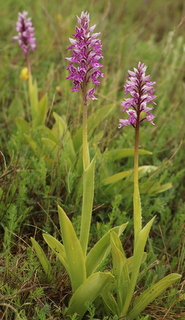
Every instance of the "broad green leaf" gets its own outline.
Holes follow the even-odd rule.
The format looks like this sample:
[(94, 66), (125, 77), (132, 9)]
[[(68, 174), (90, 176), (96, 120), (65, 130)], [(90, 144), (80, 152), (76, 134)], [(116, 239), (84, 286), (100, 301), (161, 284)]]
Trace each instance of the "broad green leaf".
[(152, 225), (155, 218), (155, 215), (145, 226), (139, 233), (135, 243), (134, 253), (133, 257), (133, 261), (132, 278), (132, 282), (135, 277), (135, 280), (133, 281), (136, 281), (141, 263), (143, 258), (144, 250), (149, 233)]
[[(130, 181), (133, 181), (133, 170), (127, 170), (129, 171), (124, 171), (113, 175), (105, 179), (104, 180), (104, 185), (106, 185), (118, 182), (119, 181), (124, 178), (125, 178), (130, 175)], [(138, 168), (138, 172), (139, 178), (143, 177), (144, 175), (152, 172), (153, 171), (157, 170), (157, 168), (156, 166), (152, 166), (148, 165), (146, 166), (141, 166)]]
[[(46, 157), (47, 157), (52, 158), (54, 161), (59, 159), (60, 156), (60, 161), (62, 161), (63, 167), (68, 172), (71, 167), (73, 167), (73, 163), (67, 154), (65, 150), (64, 150), (55, 142), (47, 138), (41, 138), (42, 142), (43, 142), (44, 148), (43, 152), (45, 153)], [(47, 163), (52, 165), (51, 160), (50, 163)], [(46, 158), (46, 162), (48, 159)]]
[(86, 264), (87, 276), (88, 276), (95, 271), (100, 264), (106, 257), (107, 255), (110, 251), (110, 234), (113, 230), (115, 232), (120, 236), (125, 229), (127, 225), (127, 223), (123, 224), (123, 225), (115, 227), (111, 229), (95, 244), (86, 257)]
[(12, 101), (9, 107), (8, 106), (7, 115), (9, 121), (18, 117), (22, 118), (23, 116), (24, 118), (25, 112), (22, 101), (16, 96), (15, 97)]
[(47, 112), (48, 110), (48, 97), (46, 93), (41, 99), (38, 104), (38, 111), (37, 120), (36, 122), (37, 126), (42, 125), (40, 124), (45, 124)]
[(111, 248), (112, 246), (112, 242), (114, 243), (114, 247), (115, 245), (116, 247), (121, 253), (125, 258), (125, 252), (124, 252), (122, 244), (118, 235), (114, 230), (110, 230), (110, 235), (111, 239), (110, 237), (111, 243)]
[[(110, 104), (112, 105), (108, 105), (99, 109), (90, 116), (88, 120), (88, 135), (90, 141), (92, 134), (95, 129), (100, 123), (104, 119), (114, 110), (115, 106), (114, 104)], [(75, 152), (79, 151), (80, 148), (82, 144), (82, 127), (80, 127), (78, 131), (76, 133), (73, 139), (73, 143), (75, 150)]]
[(67, 130), (67, 126), (66, 121), (55, 112), (53, 112), (53, 116), (55, 120), (55, 122), (52, 128), (52, 131), (57, 138), (58, 141), (62, 141), (61, 140)]
[(50, 129), (44, 125), (43, 125), (39, 127), (40, 134), (43, 138), (47, 138), (58, 144), (58, 140), (54, 134), (51, 129)]
[(38, 103), (37, 106), (36, 115), (37, 116), (33, 118), (33, 127), (37, 127), (45, 123), (48, 107), (48, 101), (47, 94), (45, 94)]
[(166, 192), (164, 191), (168, 190), (173, 187), (172, 183), (165, 183), (167, 184), (159, 185), (153, 190), (154, 195), (155, 194), (159, 194), (157, 193)]
[(77, 162), (75, 168), (77, 172), (79, 175), (83, 175), (84, 170), (83, 165), (83, 155), (82, 148), (78, 155), (77, 160)]
[(43, 237), (46, 242), (53, 251), (57, 256), (64, 266), (67, 272), (69, 273), (69, 269), (68, 267), (66, 253), (63, 244), (62, 244), (56, 239), (52, 236), (47, 234), (43, 234)]
[(48, 170), (52, 170), (52, 169), (54, 165), (54, 160), (51, 158), (45, 155), (43, 157), (46, 164), (46, 166)]
[(81, 319), (86, 311), (86, 307), (85, 303), (88, 302), (92, 303), (98, 296), (100, 296), (103, 291), (110, 282), (114, 282), (114, 278), (111, 273), (107, 272), (108, 273), (102, 272), (97, 272), (88, 277), (85, 281), (74, 293), (71, 298), (69, 303), (68, 314), (72, 314), (77, 313), (79, 316), (79, 320)]
[[(128, 148), (125, 148), (121, 149), (113, 149), (106, 152), (105, 153), (104, 157), (104, 161), (107, 162), (113, 161), (127, 157), (134, 156), (134, 149)], [(139, 154), (142, 155), (150, 155), (153, 153), (151, 152), (143, 149), (139, 149)]]
[(25, 134), (24, 135), (24, 136), (27, 141), (34, 152), (38, 157), (40, 154), (40, 150), (38, 144), (37, 145), (36, 141), (33, 140), (29, 135)]
[(127, 313), (131, 300), (133, 296), (134, 290), (136, 285), (140, 267), (142, 262), (144, 251), (144, 250), (149, 233), (152, 225), (155, 218), (155, 215), (139, 233), (135, 242), (134, 252), (133, 259), (133, 264), (131, 278), (130, 284), (128, 288), (127, 295), (125, 301), (124, 306), (122, 310), (122, 314), (124, 317)]
[(102, 290), (101, 296), (106, 306), (111, 312), (114, 315), (118, 315), (120, 314), (118, 305), (117, 300), (114, 296), (112, 292), (116, 293), (115, 292), (115, 290), (117, 286), (117, 282), (115, 277), (114, 280), (114, 281), (109, 282), (103, 291)]
[[(128, 258), (127, 259), (127, 264), (129, 272), (129, 275), (132, 271), (133, 267), (133, 256), (132, 256)], [(145, 261), (147, 257), (147, 253), (145, 252), (144, 251), (142, 259), (141, 264)]]
[(133, 172), (133, 170), (130, 170), (122, 172), (116, 174), (109, 177), (104, 180), (104, 185), (112, 184), (132, 174)]
[(53, 115), (55, 119), (55, 123), (52, 129), (52, 131), (55, 135), (57, 138), (59, 145), (63, 147), (62, 148), (66, 154), (70, 159), (72, 163), (76, 160), (76, 154), (74, 149), (73, 142), (71, 138), (71, 135), (68, 129), (67, 130), (67, 125), (66, 121), (55, 112), (53, 112)]
[(138, 169), (139, 178), (143, 177), (145, 175), (157, 170), (158, 168), (158, 167), (151, 165), (147, 165), (143, 166), (140, 166)]
[(54, 160), (59, 156), (60, 148), (58, 144), (52, 140), (51, 140), (47, 138), (41, 138), (42, 141), (45, 147), (44, 149), (44, 153), (46, 153), (46, 155), (50, 157)]
[(105, 291), (104, 289), (101, 295), (104, 302), (106, 306), (111, 312), (114, 315), (119, 315), (119, 310), (118, 305), (113, 295), (109, 289), (108, 291), (106, 287)]
[(64, 135), (62, 143), (62, 146), (67, 155), (73, 164), (76, 160), (76, 155), (73, 144), (69, 130), (67, 130)]
[(85, 281), (86, 277), (85, 259), (84, 256), (81, 245), (78, 238), (77, 237), (72, 224), (71, 222), (64, 211), (60, 206), (58, 206), (58, 210), (60, 225), (61, 232), (65, 251), (66, 253), (67, 262), (68, 266), (69, 274), (71, 280), (72, 286), (72, 290), (74, 291)]
[(45, 254), (43, 250), (36, 240), (35, 239), (31, 237), (32, 246), (33, 246), (36, 252), (37, 256), (38, 257), (43, 268), (46, 274), (49, 281), (52, 281), (53, 279), (52, 273), (52, 269), (50, 263)]
[(89, 235), (91, 220), (92, 214), (92, 210), (94, 194), (94, 174), (95, 158), (94, 158), (86, 169), (83, 174), (83, 193), (82, 210), (81, 223), (80, 236), (80, 240), (81, 246), (85, 257), (87, 251)]
[(127, 293), (130, 281), (129, 272), (127, 261), (127, 259), (124, 254), (120, 240), (118, 236), (115, 232), (111, 232), (111, 243), (113, 262), (113, 275), (114, 275), (117, 282), (117, 289), (116, 287), (117, 295), (117, 301), (120, 312), (123, 306)]
[(30, 131), (30, 126), (28, 122), (24, 119), (20, 117), (17, 117), (15, 120), (17, 128), (20, 134), (26, 134), (28, 135)]
[(92, 147), (94, 147), (94, 145), (98, 145), (99, 143), (102, 139), (104, 134), (104, 130), (99, 130), (97, 134), (93, 135), (91, 142)]
[(88, 132), (90, 136), (92, 135), (94, 131), (100, 123), (102, 121), (107, 117), (108, 117), (109, 114), (115, 110), (115, 104), (111, 104), (100, 108), (95, 112), (94, 111), (90, 117), (89, 116), (88, 123)]
[(157, 297), (162, 293), (171, 285), (176, 281), (180, 279), (181, 277), (182, 276), (176, 273), (173, 273), (168, 275), (158, 282), (150, 287), (142, 293), (139, 297), (135, 299), (132, 311), (131, 311), (127, 317), (128, 320), (134, 320), (148, 305), (150, 303)]
[(172, 183), (168, 183), (161, 185), (158, 180), (148, 180), (146, 181), (140, 185), (140, 192), (143, 194), (149, 194), (154, 196), (155, 195), (159, 193), (164, 192), (167, 190), (168, 190), (173, 187)]

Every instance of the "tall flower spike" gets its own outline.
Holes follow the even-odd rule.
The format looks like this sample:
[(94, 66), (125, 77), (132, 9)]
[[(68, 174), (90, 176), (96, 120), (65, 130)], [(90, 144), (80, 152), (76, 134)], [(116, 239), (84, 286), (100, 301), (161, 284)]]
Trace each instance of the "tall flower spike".
[(103, 77), (104, 75), (100, 69), (104, 66), (98, 61), (103, 57), (101, 53), (102, 49), (102, 45), (100, 39), (96, 38), (101, 34), (99, 33), (93, 33), (96, 25), (89, 27), (89, 14), (86, 12), (82, 12), (80, 17), (77, 16), (78, 25), (75, 30), (74, 39), (70, 38), (71, 46), (67, 49), (72, 49), (72, 58), (66, 58), (70, 63), (67, 69), (71, 72), (66, 79), (73, 79), (73, 84), (72, 91), (77, 91), (82, 90), (84, 98), (84, 102), (85, 104), (90, 97), (93, 101), (98, 99), (94, 96), (95, 89), (94, 87), (88, 90), (87, 89), (88, 83), (91, 82), (96, 85), (100, 85), (99, 77)]
[(26, 18), (29, 12), (23, 11), (23, 13), (18, 13), (18, 20), (15, 27), (16, 27), (16, 31), (18, 32), (18, 36), (14, 36), (13, 38), (13, 42), (18, 41), (19, 45), (22, 49), (25, 55), (27, 55), (29, 51), (34, 51), (36, 47), (36, 40), (34, 36), (34, 28), (32, 25), (31, 18)]
[(149, 111), (153, 109), (153, 106), (147, 107), (148, 103), (156, 104), (154, 100), (156, 96), (153, 95), (154, 91), (155, 91), (153, 85), (156, 83), (150, 81), (150, 75), (145, 76), (145, 72), (148, 67), (140, 62), (138, 64), (138, 69), (134, 68), (134, 72), (129, 70), (127, 75), (128, 79), (124, 88), (126, 94), (130, 93), (131, 97), (126, 99), (122, 102), (123, 109), (123, 113), (125, 111), (129, 115), (129, 119), (120, 119), (119, 121), (120, 123), (118, 128), (124, 127), (130, 125), (132, 125), (135, 129), (137, 124), (139, 125), (142, 121), (146, 120), (153, 124), (154, 115)]

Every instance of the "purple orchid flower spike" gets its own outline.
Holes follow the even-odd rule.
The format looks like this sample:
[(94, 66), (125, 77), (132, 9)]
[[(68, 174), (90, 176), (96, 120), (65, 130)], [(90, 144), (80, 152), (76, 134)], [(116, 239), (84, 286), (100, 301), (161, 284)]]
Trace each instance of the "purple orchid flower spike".
[(28, 12), (24, 11), (22, 12), (24, 13), (18, 13), (18, 20), (16, 24), (16, 30), (18, 33), (18, 35), (13, 37), (13, 42), (19, 41), (18, 42), (19, 46), (21, 47), (25, 55), (28, 55), (29, 50), (30, 51), (34, 51), (36, 47), (36, 40), (34, 36), (34, 28), (32, 25), (31, 18), (27, 18)]
[[(134, 72), (129, 70), (127, 75), (128, 79), (124, 88), (126, 94), (130, 94), (132, 98), (126, 98), (122, 103), (123, 109), (123, 113), (125, 110), (129, 117), (128, 119), (120, 119), (119, 121), (120, 123), (118, 129), (126, 126), (131, 125), (135, 128), (143, 121), (146, 120), (153, 124), (154, 115), (150, 112), (153, 108), (153, 106), (147, 107), (148, 103), (156, 104), (154, 100), (156, 96), (153, 95), (154, 91), (154, 87), (152, 86), (156, 83), (150, 81), (150, 75), (145, 76), (145, 72), (148, 67), (140, 62), (138, 64), (138, 69), (134, 68)], [(146, 116), (140, 117), (142, 112)]]
[(101, 53), (102, 49), (102, 45), (100, 39), (96, 38), (101, 34), (99, 33), (93, 33), (96, 25), (89, 27), (89, 14), (86, 12), (82, 12), (80, 17), (77, 16), (78, 25), (75, 30), (74, 39), (70, 38), (71, 46), (67, 49), (72, 49), (72, 57), (66, 58), (70, 63), (67, 69), (70, 73), (67, 79), (73, 79), (73, 84), (72, 91), (77, 91), (82, 90), (83, 95), (84, 103), (87, 103), (88, 99), (98, 100), (94, 95), (95, 89), (94, 87), (88, 90), (87, 89), (89, 81), (96, 85), (100, 85), (99, 77), (103, 77), (104, 75), (100, 69), (104, 66), (98, 61), (103, 57)]

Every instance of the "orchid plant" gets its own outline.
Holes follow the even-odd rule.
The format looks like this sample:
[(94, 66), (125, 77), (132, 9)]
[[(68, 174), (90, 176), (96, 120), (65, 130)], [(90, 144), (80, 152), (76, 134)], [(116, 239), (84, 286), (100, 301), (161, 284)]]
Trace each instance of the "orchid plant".
[[(147, 68), (145, 64), (139, 62), (137, 68), (134, 68), (134, 71), (128, 71), (127, 80), (124, 89), (126, 94), (130, 94), (131, 98), (127, 98), (122, 102), (123, 110), (130, 116), (126, 119), (120, 119), (119, 128), (123, 128), (130, 125), (134, 128), (135, 132), (134, 172), (133, 214), (134, 228), (134, 245), (133, 256), (127, 258), (120, 240), (114, 232), (111, 232), (111, 244), (113, 264), (112, 274), (114, 275), (116, 282), (109, 290), (104, 290), (102, 296), (106, 305), (112, 313), (112, 314), (117, 315), (121, 318), (127, 320), (134, 320), (147, 306), (150, 303), (173, 283), (181, 278), (181, 275), (174, 273), (168, 275), (158, 282), (154, 284), (142, 293), (132, 301), (134, 297), (134, 293), (139, 275), (141, 264), (146, 258), (146, 254), (144, 251), (147, 239), (152, 225), (155, 218), (155, 215), (143, 228), (142, 223), (142, 215), (141, 204), (138, 181), (138, 162), (139, 140), (139, 132), (141, 123), (146, 120), (153, 124), (154, 115), (151, 112), (153, 106), (148, 107), (148, 103), (155, 104), (154, 86), (155, 82), (150, 81), (150, 75), (144, 75)], [(116, 299), (114, 295), (112, 292), (116, 292)]]
[[(74, 37), (76, 39), (69, 39), (72, 45), (67, 49), (72, 49), (72, 57), (67, 59), (70, 63), (67, 69), (71, 72), (67, 79), (73, 79), (73, 85), (72, 91), (80, 91), (82, 95), (83, 113), (82, 133), (83, 139), (83, 145), (82, 149), (83, 157), (83, 194), (81, 220), (80, 236), (79, 239), (70, 220), (62, 208), (58, 205), (58, 210), (61, 233), (63, 244), (55, 238), (47, 234), (42, 235), (46, 242), (54, 252), (62, 263), (68, 273), (71, 283), (73, 293), (69, 303), (68, 314), (73, 314), (77, 313), (80, 320), (87, 310), (86, 301), (92, 303), (114, 279), (113, 275), (109, 272), (101, 272), (97, 271), (99, 266), (106, 257), (110, 251), (110, 233), (113, 232), (119, 237), (126, 227), (126, 223), (110, 230), (87, 253), (88, 247), (94, 192), (94, 176), (95, 158), (90, 160), (87, 131), (87, 108), (90, 100), (96, 100), (94, 87), (89, 89), (88, 87), (91, 82), (96, 85), (100, 84), (98, 78), (104, 76), (100, 69), (103, 67), (99, 60), (104, 57), (101, 55), (102, 45), (100, 39), (97, 38), (100, 33), (93, 33), (96, 26), (89, 27), (89, 14), (86, 12), (82, 12), (81, 16), (77, 17), (78, 23)], [(31, 240), (43, 267), (49, 279), (52, 279), (51, 271), (51, 267), (40, 245), (32, 238)]]
[(21, 48), (25, 57), (26, 61), (26, 67), (22, 69), (20, 77), (23, 81), (28, 79), (29, 83), (29, 95), (31, 114), (31, 125), (25, 119), (18, 117), (16, 120), (16, 124), (20, 132), (25, 133), (25, 137), (30, 142), (29, 132), (34, 129), (45, 123), (48, 107), (48, 103), (47, 94), (43, 95), (43, 96), (39, 102), (38, 97), (38, 89), (36, 81), (32, 80), (30, 59), (29, 58), (29, 51), (36, 51), (36, 40), (34, 32), (34, 28), (32, 22), (32, 18), (28, 18), (28, 11), (23, 11), (22, 13), (18, 12), (18, 20), (15, 27), (18, 34), (13, 37), (13, 43), (18, 42), (18, 44)]

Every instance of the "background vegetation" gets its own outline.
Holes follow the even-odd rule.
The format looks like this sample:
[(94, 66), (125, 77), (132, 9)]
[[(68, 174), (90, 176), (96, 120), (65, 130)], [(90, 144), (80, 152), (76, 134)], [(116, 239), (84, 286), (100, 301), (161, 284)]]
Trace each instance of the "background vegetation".
[[(140, 139), (140, 147), (152, 153), (140, 156), (140, 166), (150, 166), (141, 174), (140, 185), (144, 224), (154, 215), (157, 216), (151, 232), (147, 250), (150, 267), (150, 276), (145, 276), (145, 264), (141, 273), (139, 291), (170, 272), (177, 272), (183, 275), (181, 283), (170, 289), (143, 312), (143, 319), (147, 314), (149, 319), (185, 319), (184, 301), (185, 213), (185, 172), (184, 163), (185, 131), (184, 127), (185, 111), (185, 44), (184, 40), (185, 20), (185, 5), (183, 0), (147, 0), (124, 0), (120, 3), (112, 0), (91, 1), (83, 0), (72, 1), (46, 0), (31, 1), (27, 0), (7, 0), (0, 3), (0, 315), (1, 319), (47, 319), (51, 320), (65, 319), (65, 309), (71, 293), (67, 277), (60, 264), (45, 244), (42, 237), (43, 231), (56, 236), (60, 240), (57, 210), (57, 204), (62, 205), (78, 230), (81, 199), (81, 181), (80, 142), (81, 110), (79, 93), (71, 93), (71, 83), (65, 79), (68, 74), (66, 70), (67, 64), (65, 57), (71, 55), (66, 49), (69, 45), (68, 38), (72, 36), (76, 23), (76, 16), (87, 10), (90, 14), (91, 25), (97, 24), (96, 31), (101, 31), (104, 58), (103, 62), (105, 75), (98, 90), (98, 100), (90, 104), (88, 112), (91, 119), (89, 128), (91, 156), (97, 153), (95, 184), (95, 196), (91, 234), (92, 244), (111, 227), (129, 221), (129, 225), (122, 239), (128, 256), (132, 251), (133, 228), (132, 213), (132, 176), (110, 184), (106, 183), (106, 179), (116, 173), (133, 169), (133, 156), (118, 157), (116, 151), (122, 148), (133, 148), (134, 133), (132, 128), (117, 130), (119, 119), (122, 115), (120, 103), (124, 97), (123, 87), (128, 69), (133, 69), (140, 61), (146, 64), (152, 81), (156, 81), (156, 91), (155, 126), (143, 122)], [(34, 26), (38, 49), (30, 55), (33, 77), (37, 80), (40, 99), (46, 92), (48, 97), (48, 107), (45, 127), (55, 130), (56, 138), (60, 140), (60, 146), (55, 155), (52, 150), (42, 139), (48, 138), (46, 130), (42, 127), (32, 129), (31, 140), (25, 136), (26, 130), (20, 129), (18, 117), (31, 122), (26, 82), (20, 80), (20, 73), (25, 64), (24, 56), (17, 44), (12, 44), (12, 37), (16, 35), (15, 26), (18, 13), (27, 10)], [(35, 237), (40, 243), (51, 262), (53, 270), (53, 281), (49, 282), (31, 247), (30, 237)], [(64, 122), (64, 130), (62, 136), (57, 136), (54, 112), (61, 116)], [(75, 154), (71, 166), (68, 160), (69, 153), (67, 131), (75, 144)], [(98, 314), (93, 314), (93, 306), (90, 306), (86, 320), (95, 316), (107, 320), (101, 309)], [(56, 90), (59, 85), (61, 92)], [(102, 109), (102, 114), (96, 113)]]

